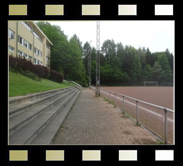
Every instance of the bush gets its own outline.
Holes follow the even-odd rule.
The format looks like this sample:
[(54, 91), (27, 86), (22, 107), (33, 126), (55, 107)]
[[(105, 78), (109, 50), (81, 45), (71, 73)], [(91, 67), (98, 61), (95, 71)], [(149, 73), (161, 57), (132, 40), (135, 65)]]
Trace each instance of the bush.
[[(36, 77), (32, 75), (32, 76), (29, 74), (24, 74), (27, 73), (28, 71), (34, 73), (37, 77), (44, 78), (49, 78), (49, 74), (50, 72), (48, 67), (37, 65), (31, 64), (33, 63), (29, 60), (24, 59), (26, 58), (18, 58), (11, 56), (9, 56), (9, 66), (11, 69), (11, 70), (19, 72), (26, 75), (26, 76), (37, 79), (38, 78), (34, 78)], [(26, 71), (25, 73), (23, 72)]]
[(47, 67), (38, 65), (32, 65), (34, 66), (33, 69), (34, 67), (34, 72), (38, 77), (43, 78), (48, 78), (49, 76), (49, 69)]
[(49, 79), (53, 81), (55, 81), (59, 83), (62, 83), (63, 81), (63, 74), (53, 70), (50, 71), (50, 75)]

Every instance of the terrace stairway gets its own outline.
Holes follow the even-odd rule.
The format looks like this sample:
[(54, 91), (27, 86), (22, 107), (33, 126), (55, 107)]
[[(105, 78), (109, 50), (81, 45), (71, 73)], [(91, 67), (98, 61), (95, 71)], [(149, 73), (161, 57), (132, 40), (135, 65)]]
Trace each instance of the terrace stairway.
[(37, 144), (46, 145), (52, 143), (53, 139), (74, 103), (81, 91), (81, 89), (76, 86), (60, 89), (39, 93), (28, 95), (22, 97), (10, 98), (9, 103), (9, 145)]

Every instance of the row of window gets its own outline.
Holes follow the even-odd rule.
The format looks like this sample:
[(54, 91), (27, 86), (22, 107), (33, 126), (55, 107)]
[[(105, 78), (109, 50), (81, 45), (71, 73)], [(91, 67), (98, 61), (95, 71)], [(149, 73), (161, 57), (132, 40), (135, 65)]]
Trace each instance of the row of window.
[(42, 62), (34, 58), (34, 62), (33, 63), (35, 64), (42, 65)]
[(33, 32), (34, 36), (35, 36), (42, 42), (43, 41), (39, 34), (33, 30), (32, 31), (32, 27), (26, 22), (22, 21), (21, 22), (28, 30)]
[[(22, 37), (18, 36), (18, 42), (24, 46), (28, 49), (32, 50), (32, 45), (24, 39)], [(10, 29), (9, 30), (9, 38), (11, 39), (15, 39), (15, 32)], [(35, 32), (33, 32), (34, 35), (40, 40), (41, 40), (42, 43), (42, 40), (39, 35)], [(50, 48), (50, 46), (46, 44), (46, 46), (49, 50)], [(29, 27), (28, 24), (26, 24), (25, 22), (23, 23)]]
[(23, 46), (30, 50), (32, 50), (32, 44), (29, 43), (29, 42), (22, 38), (23, 37), (18, 36), (18, 42)]
[(24, 57), (29, 60), (32, 60), (32, 57), (31, 56), (27, 54), (22, 52), (23, 51), (18, 50), (18, 55), (21, 55), (19, 56)]
[(38, 49), (35, 47), (34, 49), (34, 53), (39, 56), (42, 57), (42, 52)]

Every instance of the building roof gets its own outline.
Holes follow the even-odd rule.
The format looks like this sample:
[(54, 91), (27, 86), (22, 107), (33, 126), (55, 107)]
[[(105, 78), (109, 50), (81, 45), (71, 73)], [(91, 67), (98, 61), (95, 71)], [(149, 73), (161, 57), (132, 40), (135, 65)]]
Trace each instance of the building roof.
[(34, 27), (46, 38), (49, 43), (49, 44), (53, 45), (53, 44), (48, 38), (37, 25), (36, 23), (32, 21), (33, 22), (31, 22)]

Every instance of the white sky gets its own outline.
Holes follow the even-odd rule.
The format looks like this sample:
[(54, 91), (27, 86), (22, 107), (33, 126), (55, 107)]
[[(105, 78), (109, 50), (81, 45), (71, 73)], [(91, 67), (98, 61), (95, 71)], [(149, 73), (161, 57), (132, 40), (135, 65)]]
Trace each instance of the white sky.
[[(103, 42), (108, 39), (113, 39), (115, 43), (122, 42), (123, 46), (127, 45), (131, 45), (137, 49), (140, 47), (144, 47), (146, 48), (148, 47), (151, 52), (157, 52), (164, 51), (168, 48), (170, 52), (174, 55), (174, 21), (124, 21), (120, 20), (122, 21), (100, 21), (100, 46), (102, 46)], [(86, 41), (90, 42), (92, 40), (91, 45), (92, 47), (96, 47), (96, 21), (48, 21), (53, 25), (57, 25), (61, 27), (61, 29), (68, 38), (69, 39), (75, 34), (77, 35), (82, 43), (83, 46)]]

